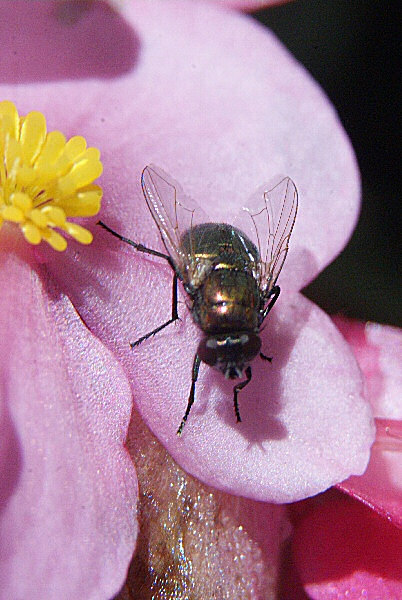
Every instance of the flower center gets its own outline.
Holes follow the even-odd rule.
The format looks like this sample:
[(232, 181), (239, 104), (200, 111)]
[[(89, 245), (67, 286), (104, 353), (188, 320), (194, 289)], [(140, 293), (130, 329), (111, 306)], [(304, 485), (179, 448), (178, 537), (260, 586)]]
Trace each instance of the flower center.
[(20, 117), (14, 103), (4, 100), (0, 105), (0, 229), (4, 222), (14, 223), (20, 228), (26, 240), (32, 244), (39, 244), (42, 239), (56, 250), (64, 251), (68, 242), (55, 228), (68, 234), (80, 243), (89, 244), (93, 240), (91, 232), (78, 224), (68, 220), (69, 217), (88, 217), (99, 213), (102, 189), (92, 182), (103, 173), (99, 150), (95, 148), (87, 148), (86, 141), (82, 136), (75, 136), (67, 141), (64, 135), (58, 131), (47, 132), (45, 116), (41, 113), (34, 111), (24, 117)]

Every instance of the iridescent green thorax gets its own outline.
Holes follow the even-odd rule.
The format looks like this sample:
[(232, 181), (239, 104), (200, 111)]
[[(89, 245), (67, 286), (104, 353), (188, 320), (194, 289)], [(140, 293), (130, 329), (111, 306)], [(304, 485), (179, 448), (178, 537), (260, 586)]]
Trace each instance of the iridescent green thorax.
[(193, 295), (194, 303), (192, 313), (195, 321), (206, 334), (235, 331), (257, 331), (259, 326), (259, 311), (261, 307), (260, 293), (254, 274), (259, 255), (256, 247), (242, 232), (229, 225), (207, 223), (193, 228), (183, 235), (181, 247), (192, 255), (200, 274), (200, 283)]
[(183, 234), (181, 242), (181, 247), (189, 253), (201, 259), (209, 260), (217, 264), (219, 262), (226, 263), (233, 268), (251, 270), (260, 259), (258, 251), (256, 247), (246, 235), (238, 229), (230, 225), (223, 223), (206, 223), (195, 226)]

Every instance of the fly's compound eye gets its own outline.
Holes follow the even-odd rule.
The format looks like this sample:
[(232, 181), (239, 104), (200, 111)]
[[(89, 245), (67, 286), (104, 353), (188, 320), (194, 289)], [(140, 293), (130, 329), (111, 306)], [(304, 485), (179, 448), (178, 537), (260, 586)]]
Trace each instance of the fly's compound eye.
[(250, 361), (256, 357), (260, 351), (261, 347), (261, 340), (257, 334), (252, 333), (240, 334), (240, 341), (242, 346), (242, 350), (245, 361)]
[(201, 340), (197, 352), (200, 359), (205, 363), (211, 366), (216, 366), (222, 359), (248, 362), (257, 356), (261, 348), (261, 341), (258, 335), (251, 333), (240, 333), (234, 335), (232, 334), (221, 338), (212, 336)]
[(211, 366), (216, 365), (218, 356), (218, 343), (216, 339), (212, 337), (213, 338), (203, 338), (200, 342), (198, 348), (197, 353), (201, 361)]

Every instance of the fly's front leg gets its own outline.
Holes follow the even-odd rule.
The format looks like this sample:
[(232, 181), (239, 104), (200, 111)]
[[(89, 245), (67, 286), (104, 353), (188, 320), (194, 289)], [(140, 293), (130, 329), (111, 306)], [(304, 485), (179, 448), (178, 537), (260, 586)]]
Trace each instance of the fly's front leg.
[(194, 358), (192, 370), (192, 382), (187, 406), (186, 411), (181, 422), (179, 427), (177, 431), (177, 435), (181, 437), (181, 434), (188, 417), (195, 398), (195, 385), (198, 378), (199, 369), (200, 365), (200, 357), (196, 354)]
[[(175, 321), (179, 319), (177, 307), (178, 301), (177, 283), (178, 279), (176, 272), (173, 279), (172, 298), (172, 317), (160, 326), (151, 331), (134, 342), (130, 343), (131, 349), (137, 346), (142, 342), (160, 331)], [(155, 250), (148, 248), (141, 244), (139, 244), (121, 235), (113, 230), (100, 220), (98, 224), (120, 240), (134, 247), (138, 251), (165, 259), (173, 269), (173, 265), (170, 256)]]
[(237, 422), (241, 422), (240, 411), (239, 412), (238, 399), (238, 393), (251, 381), (252, 375), (251, 367), (249, 365), (245, 370), (246, 380), (243, 381), (238, 384), (233, 388), (234, 396), (234, 406)]
[(171, 266), (172, 266), (170, 257), (167, 255), (158, 251), (148, 248), (141, 244), (139, 244), (127, 238), (116, 232), (104, 223), (101, 220), (96, 223), (121, 241), (128, 244), (132, 246), (137, 250), (141, 252), (156, 256), (163, 258), (168, 261)]

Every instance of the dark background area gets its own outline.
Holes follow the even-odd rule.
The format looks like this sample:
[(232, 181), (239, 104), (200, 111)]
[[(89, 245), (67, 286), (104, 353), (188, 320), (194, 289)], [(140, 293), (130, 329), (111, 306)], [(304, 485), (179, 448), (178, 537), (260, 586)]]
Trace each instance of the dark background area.
[(343, 252), (303, 293), (331, 314), (340, 313), (350, 317), (402, 326), (401, 302), (402, 280), (400, 262), (401, 215), (400, 204), (401, 177), (399, 166), (400, 110), (398, 82), (400, 66), (398, 62), (400, 5), (393, 1), (384, 3), (361, 0), (299, 0), (255, 13), (254, 17), (271, 29), (320, 84), (336, 108), (355, 149), (362, 176), (362, 204), (360, 220), (351, 240)]

